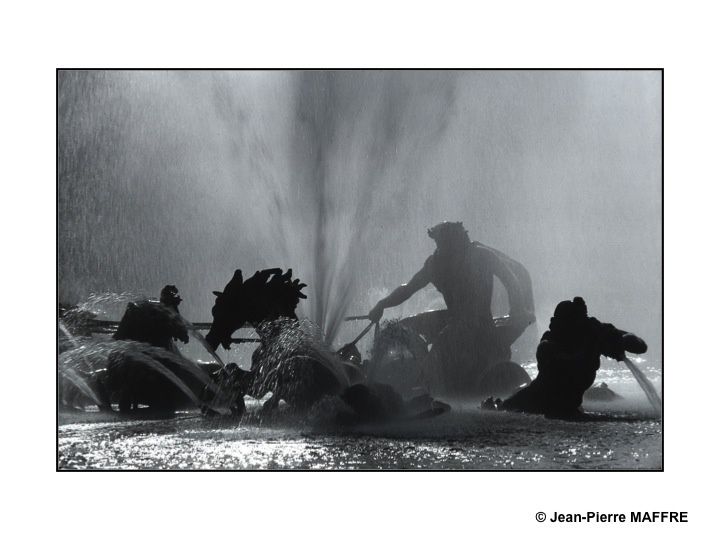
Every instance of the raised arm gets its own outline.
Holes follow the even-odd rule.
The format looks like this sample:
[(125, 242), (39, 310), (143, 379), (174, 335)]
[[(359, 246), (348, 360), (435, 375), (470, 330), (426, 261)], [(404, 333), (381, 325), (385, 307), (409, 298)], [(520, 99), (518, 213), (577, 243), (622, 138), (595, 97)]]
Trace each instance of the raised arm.
[(421, 289), (430, 283), (430, 273), (428, 269), (428, 264), (426, 263), (421, 270), (414, 275), (408, 283), (399, 286), (386, 297), (378, 302), (372, 309), (369, 314), (369, 318), (374, 322), (378, 322), (382, 317), (384, 309), (397, 306), (401, 304), (411, 297), (414, 293)]

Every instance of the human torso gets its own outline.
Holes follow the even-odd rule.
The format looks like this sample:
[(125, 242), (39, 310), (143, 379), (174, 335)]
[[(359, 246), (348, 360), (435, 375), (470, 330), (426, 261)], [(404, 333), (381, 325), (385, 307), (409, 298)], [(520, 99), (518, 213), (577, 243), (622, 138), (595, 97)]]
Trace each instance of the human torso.
[(493, 275), (491, 261), (492, 253), (473, 242), (467, 249), (453, 257), (440, 257), (436, 251), (426, 262), (431, 282), (443, 296), (450, 315), (457, 318), (481, 322), (492, 321), (491, 305), (493, 288)]

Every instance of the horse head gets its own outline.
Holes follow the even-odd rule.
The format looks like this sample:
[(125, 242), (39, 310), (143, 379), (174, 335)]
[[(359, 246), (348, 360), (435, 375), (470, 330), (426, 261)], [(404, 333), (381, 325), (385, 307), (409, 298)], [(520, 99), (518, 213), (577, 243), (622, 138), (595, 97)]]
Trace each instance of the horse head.
[(215, 349), (221, 344), (226, 350), (230, 348), (232, 334), (240, 328), (248, 324), (257, 327), (261, 322), (284, 317), (296, 319), (295, 311), (300, 299), (308, 298), (300, 291), (307, 286), (298, 279), (292, 280), (292, 269), (284, 273), (278, 268), (257, 271), (250, 279), (244, 280), (241, 272), (238, 268), (222, 292), (213, 291), (216, 297), (215, 303), (212, 309), (213, 321), (206, 338), (207, 342)]

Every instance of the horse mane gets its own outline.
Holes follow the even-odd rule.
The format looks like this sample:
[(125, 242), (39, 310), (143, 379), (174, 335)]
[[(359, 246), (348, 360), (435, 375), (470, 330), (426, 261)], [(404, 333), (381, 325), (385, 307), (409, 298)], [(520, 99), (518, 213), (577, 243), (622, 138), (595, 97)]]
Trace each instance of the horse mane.
[(257, 271), (247, 280), (243, 279), (242, 271), (238, 269), (222, 291), (213, 291), (216, 297), (214, 307), (212, 308), (213, 322), (206, 339), (215, 348), (220, 344), (229, 349), (232, 333), (246, 324), (256, 327), (264, 321), (273, 320), (283, 317), (297, 318), (295, 311), (301, 299), (308, 298), (301, 291), (307, 285), (292, 277), (292, 268), (283, 273), (279, 267)]

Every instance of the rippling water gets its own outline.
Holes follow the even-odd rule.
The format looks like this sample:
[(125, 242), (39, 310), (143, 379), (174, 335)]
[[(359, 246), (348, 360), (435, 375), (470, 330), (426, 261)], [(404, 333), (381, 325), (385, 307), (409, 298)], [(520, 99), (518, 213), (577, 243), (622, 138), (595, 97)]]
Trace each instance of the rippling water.
[(612, 386), (627, 398), (611, 404), (586, 403), (585, 410), (591, 413), (591, 421), (574, 422), (548, 419), (538, 416), (480, 410), (475, 403), (454, 404), (453, 412), (431, 419), (376, 425), (336, 426), (324, 420), (295, 418), (282, 414), (261, 424), (253, 415), (233, 424), (203, 418), (193, 413), (179, 413), (172, 419), (121, 420), (101, 413), (62, 413), (59, 420), (59, 468), (64, 469), (660, 469), (662, 465), (662, 422), (653, 418), (650, 407), (625, 373), (621, 376), (615, 375)]

